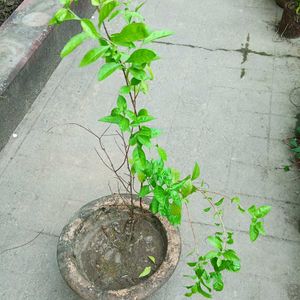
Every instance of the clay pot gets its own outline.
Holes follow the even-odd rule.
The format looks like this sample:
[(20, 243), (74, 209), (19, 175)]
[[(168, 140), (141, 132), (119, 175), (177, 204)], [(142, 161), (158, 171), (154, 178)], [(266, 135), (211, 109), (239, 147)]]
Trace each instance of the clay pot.
[(278, 5), (283, 8), (285, 7), (285, 4), (289, 1), (287, 0), (276, 0), (277, 5)]
[[(170, 225), (166, 219), (152, 214), (148, 209), (145, 203), (142, 210), (139, 206), (139, 201), (134, 201), (136, 204), (133, 218), (128, 204), (130, 196), (126, 194), (119, 195), (113, 194), (93, 201), (82, 207), (63, 229), (58, 242), (57, 255), (58, 265), (62, 276), (71, 288), (85, 300), (120, 300), (137, 300), (146, 298), (152, 294), (168, 281), (178, 264), (181, 251), (181, 241), (178, 229)], [(147, 266), (151, 266), (151, 271), (148, 276), (139, 278), (140, 274)], [(150, 255), (155, 257), (154, 263), (149, 259)]]
[(285, 5), (281, 21), (280, 21), (278, 29), (279, 34), (287, 38), (296, 38), (300, 37), (300, 16), (296, 12), (297, 5), (295, 1), (289, 1)]

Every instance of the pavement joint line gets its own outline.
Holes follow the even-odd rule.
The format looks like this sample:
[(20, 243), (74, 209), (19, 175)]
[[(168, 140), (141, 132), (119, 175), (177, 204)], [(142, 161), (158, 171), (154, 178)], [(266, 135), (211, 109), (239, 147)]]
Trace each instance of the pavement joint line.
[[(186, 47), (195, 49), (199, 49), (211, 52), (215, 52), (219, 51), (226, 52), (236, 52), (244, 54), (245, 50), (244, 48), (235, 49), (217, 48), (209, 48), (201, 46), (191, 44), (179, 43), (166, 42), (158, 41), (154, 41), (154, 43), (159, 44), (174, 46)], [(277, 58), (289, 58), (300, 59), (300, 56), (292, 55), (290, 54), (276, 55), (262, 51), (258, 51), (250, 49), (248, 49), (248, 54), (253, 54), (261, 56)]]
[[(299, 244), (300, 246), (300, 241), (297, 241), (285, 238), (275, 237), (277, 236), (266, 234), (268, 235), (261, 235), (261, 238), (264, 239), (270, 239), (274, 240), (288, 242), (288, 243)], [(249, 235), (249, 232), (245, 230), (238, 229), (234, 229), (230, 227), (226, 226), (226, 229), (230, 231), (236, 232), (244, 234)], [(215, 225), (209, 223), (197, 221), (191, 221), (192, 224), (202, 225), (204, 226), (211, 227), (215, 227)], [(187, 221), (183, 221), (184, 223), (189, 224), (189, 222)]]
[(297, 113), (288, 115), (284, 114), (281, 114), (269, 112), (265, 113), (267, 112), (259, 112), (248, 110), (241, 110), (241, 112), (246, 113), (251, 113), (257, 115), (273, 116), (286, 118), (288, 119), (295, 118), (296, 120), (296, 114)]
[[(299, 203), (281, 200), (273, 198), (269, 198), (261, 196), (257, 196), (244, 193), (231, 193), (233, 194), (248, 197), (259, 198), (273, 201), (274, 202), (282, 202), (286, 204), (295, 205), (300, 205)], [(229, 199), (232, 198), (226, 194), (229, 193), (223, 190), (222, 190), (220, 192), (212, 191), (208, 191), (208, 193), (209, 193), (225, 197)]]
[(267, 200), (272, 200), (270, 201), (276, 202), (293, 205), (300, 206), (300, 203), (296, 202), (289, 201), (277, 199), (272, 197), (266, 197), (259, 195), (254, 195), (243, 193), (237, 192), (232, 194), (248, 197), (255, 198), (259, 198)]

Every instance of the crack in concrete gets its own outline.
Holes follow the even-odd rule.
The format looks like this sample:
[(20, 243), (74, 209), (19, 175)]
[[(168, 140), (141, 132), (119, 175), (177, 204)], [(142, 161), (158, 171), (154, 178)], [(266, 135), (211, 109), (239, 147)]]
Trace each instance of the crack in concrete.
[[(250, 34), (248, 33), (245, 46), (244, 48), (243, 44), (241, 45), (242, 47), (240, 52), (242, 53), (242, 60), (241, 65), (243, 65), (248, 59), (249, 50), (250, 42)], [(244, 66), (242, 69), (241, 67), (241, 72), (240, 77), (241, 79), (245, 76), (246, 72), (246, 68)]]
[[(243, 48), (237, 49), (216, 48), (214, 48), (216, 49), (204, 47), (196, 45), (179, 43), (164, 42), (160, 41), (155, 41), (154, 43), (167, 45), (174, 46), (186, 47), (195, 49), (199, 49), (211, 52), (223, 51), (224, 52), (234, 52), (243, 53), (245, 50)], [(291, 58), (300, 59), (300, 56), (292, 55), (291, 54), (277, 55), (270, 53), (269, 53), (262, 51), (258, 51), (250, 49), (248, 49), (248, 54), (253, 54), (261, 56), (279, 58)]]
[(242, 46), (241, 51), (243, 58), (242, 62), (240, 63), (243, 64), (248, 60), (249, 49), (250, 41), (250, 35), (248, 32), (246, 43), (244, 48), (242, 43)]

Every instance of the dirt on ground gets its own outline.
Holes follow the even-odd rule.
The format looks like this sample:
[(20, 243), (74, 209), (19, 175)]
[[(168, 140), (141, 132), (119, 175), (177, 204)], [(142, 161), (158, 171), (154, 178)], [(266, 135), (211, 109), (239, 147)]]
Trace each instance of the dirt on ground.
[(2, 24), (13, 12), (23, 1), (24, 0), (0, 0), (0, 27)]

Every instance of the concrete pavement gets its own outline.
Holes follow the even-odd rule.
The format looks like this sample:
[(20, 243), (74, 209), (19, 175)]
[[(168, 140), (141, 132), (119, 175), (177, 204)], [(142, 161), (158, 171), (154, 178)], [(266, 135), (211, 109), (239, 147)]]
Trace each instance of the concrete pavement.
[[(299, 40), (285, 41), (274, 34), (274, 27), (280, 17), (281, 10), (270, 0), (263, 1), (253, 0), (222, 1), (174, 0), (167, 2), (153, 0), (145, 6), (144, 14), (149, 24), (174, 30), (176, 35), (154, 46), (163, 60), (154, 65), (156, 80), (151, 86), (150, 95), (145, 98), (149, 103), (149, 111), (158, 119), (152, 124), (163, 129), (166, 134), (158, 140), (168, 151), (171, 164), (186, 172), (190, 171), (195, 160), (199, 161), (203, 175), (213, 191), (240, 196), (246, 207), (249, 203), (273, 205), (272, 211), (266, 220), (267, 235), (251, 245), (247, 232), (247, 223), (235, 212), (225, 210), (225, 221), (229, 228), (237, 230), (237, 248), (241, 255), (243, 269), (237, 274), (226, 274), (224, 291), (214, 299), (300, 300), (300, 200), (299, 171), (292, 167), (288, 173), (281, 168), (289, 163), (290, 152), (283, 141), (292, 136), (299, 110), (290, 100), (299, 101), (300, 91), (299, 75), (300, 59)], [(86, 45), (62, 61), (17, 129), (17, 138), (12, 138), (0, 154), (0, 229), (2, 233), (0, 243), (0, 298), (7, 300), (25, 299), (38, 300), (79, 300), (63, 281), (57, 268), (56, 259), (57, 238), (63, 226), (76, 210), (88, 201), (109, 193), (108, 182), (114, 183), (113, 176), (99, 164), (94, 149), (96, 141), (78, 128), (64, 125), (69, 122), (77, 122), (99, 132), (104, 128), (96, 120), (106, 114), (115, 102), (117, 92), (115, 88), (121, 84), (121, 73), (100, 84), (95, 77), (99, 66), (95, 64), (85, 69), (78, 69), (79, 60), (91, 45)], [(184, 243), (182, 261), (171, 279), (151, 300), (182, 300), (186, 280), (181, 276), (187, 272), (184, 262), (189, 259), (184, 256), (192, 246), (192, 237), (188, 223), (184, 222), (181, 229)], [(205, 252), (206, 246), (205, 237), (212, 231), (211, 220), (200, 211), (207, 205), (197, 198), (193, 198), (191, 211), (199, 245)], [(112, 155), (117, 157), (117, 151), (112, 149)]]

